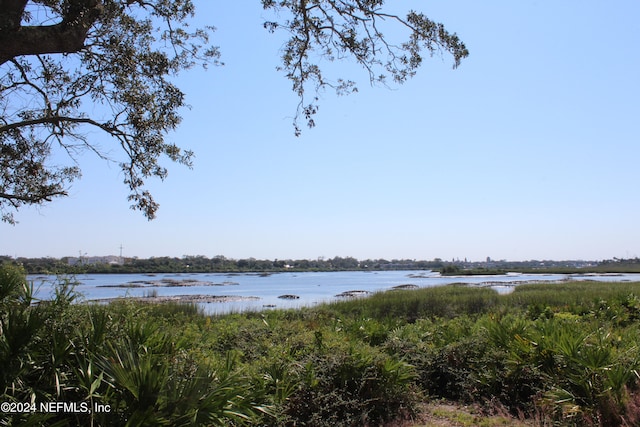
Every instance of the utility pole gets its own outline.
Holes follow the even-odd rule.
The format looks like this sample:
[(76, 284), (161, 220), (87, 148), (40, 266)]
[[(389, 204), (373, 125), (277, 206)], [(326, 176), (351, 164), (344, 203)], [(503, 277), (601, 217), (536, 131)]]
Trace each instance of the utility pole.
[(125, 264), (123, 262), (122, 253), (123, 247), (121, 243), (119, 248), (120, 250), (119, 257), (119, 261), (121, 265)]

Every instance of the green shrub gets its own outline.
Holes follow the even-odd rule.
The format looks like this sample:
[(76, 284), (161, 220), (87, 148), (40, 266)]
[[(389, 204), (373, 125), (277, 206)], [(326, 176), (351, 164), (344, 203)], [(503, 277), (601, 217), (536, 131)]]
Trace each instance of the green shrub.
[(286, 406), (287, 424), (295, 425), (332, 426), (379, 425), (405, 415), (414, 414), (416, 409), (416, 397), (412, 385), (415, 374), (413, 367), (404, 362), (383, 354), (367, 346), (363, 346), (356, 348), (345, 349), (331, 348), (321, 354), (316, 354), (309, 358), (298, 370), (298, 388), (289, 398)]

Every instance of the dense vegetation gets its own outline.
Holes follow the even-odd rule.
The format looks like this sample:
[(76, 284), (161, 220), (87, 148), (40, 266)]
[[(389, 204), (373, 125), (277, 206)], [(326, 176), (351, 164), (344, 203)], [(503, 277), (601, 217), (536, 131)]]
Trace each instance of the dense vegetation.
[(108, 257), (84, 258), (19, 258), (13, 259), (7, 256), (0, 256), (0, 260), (22, 266), (30, 274), (129, 273), (176, 273), (251, 272), (314, 271), (392, 270), (421, 269), (437, 269), (443, 266), (442, 260), (427, 261), (378, 259), (374, 260), (358, 260), (352, 257), (338, 257), (328, 258), (320, 257), (314, 260), (304, 259), (273, 260), (252, 258), (244, 259), (234, 259), (225, 257), (221, 255), (210, 258), (203, 256), (188, 256), (179, 257), (154, 257), (145, 259), (133, 258), (123, 258), (114, 263), (100, 262)]
[(30, 274), (131, 273), (183, 273), (244, 272), (322, 271), (418, 270), (429, 270), (438, 271), (445, 275), (471, 275), (504, 274), (508, 272), (569, 274), (576, 273), (640, 273), (640, 259), (618, 259), (598, 261), (540, 261), (536, 260), (524, 261), (488, 260), (484, 262), (476, 262), (456, 260), (447, 261), (437, 258), (429, 260), (395, 259), (373, 259), (359, 260), (353, 257), (344, 257), (336, 256), (332, 258), (271, 260), (250, 258), (246, 259), (234, 259), (219, 255), (211, 258), (201, 255), (186, 255), (182, 257), (152, 257), (147, 259), (115, 257), (97, 257), (31, 258), (0, 256), (0, 262), (6, 262), (21, 266)]
[(107, 305), (73, 304), (76, 294), (66, 281), (59, 282), (54, 300), (35, 304), (23, 272), (14, 266), (0, 267), (0, 402), (83, 402), (93, 409), (97, 403), (110, 411), (4, 413), (0, 419), (1, 425), (156, 425), (373, 426), (418, 416), (423, 401), (441, 398), (482, 405), (488, 410), (506, 411), (541, 425), (637, 425), (640, 421), (640, 396), (638, 389), (640, 358), (640, 283), (606, 283), (584, 282), (520, 286), (510, 295), (499, 295), (491, 290), (457, 286), (385, 292), (366, 298), (298, 310), (207, 316), (192, 305), (120, 302)]

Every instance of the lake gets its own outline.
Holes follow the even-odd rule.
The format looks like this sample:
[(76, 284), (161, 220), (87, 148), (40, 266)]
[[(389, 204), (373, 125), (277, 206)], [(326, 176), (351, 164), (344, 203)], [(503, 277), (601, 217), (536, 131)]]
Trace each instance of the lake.
[[(501, 293), (511, 292), (515, 286), (538, 282), (554, 282), (568, 279), (577, 280), (595, 280), (605, 282), (640, 281), (640, 274), (515, 274), (472, 276), (443, 276), (433, 271), (385, 271), (359, 272), (293, 272), (267, 274), (253, 273), (133, 274), (95, 274), (79, 275), (72, 277), (78, 284), (76, 290), (80, 292), (85, 300), (106, 300), (121, 297), (141, 297), (152, 293), (160, 298), (180, 295), (201, 296), (219, 296), (221, 301), (200, 303), (208, 314), (221, 314), (249, 310), (261, 310), (273, 308), (296, 308), (348, 298), (336, 296), (347, 292), (358, 291), (357, 295), (389, 290), (401, 285), (414, 285), (418, 287), (430, 287), (456, 283), (465, 283), (471, 286), (487, 286)], [(27, 276), (34, 284), (36, 298), (48, 300), (51, 296), (56, 278), (51, 276)], [(281, 299), (284, 294), (299, 297), (296, 299)]]

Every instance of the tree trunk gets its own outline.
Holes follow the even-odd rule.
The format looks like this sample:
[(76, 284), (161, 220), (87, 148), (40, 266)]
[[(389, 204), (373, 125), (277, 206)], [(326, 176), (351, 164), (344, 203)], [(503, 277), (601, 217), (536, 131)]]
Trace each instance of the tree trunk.
[(83, 48), (88, 31), (98, 18), (103, 10), (103, 6), (100, 0), (74, 0), (59, 24), (47, 26), (21, 26), (22, 15), (27, 2), (26, 0), (0, 0), (0, 65), (18, 56), (29, 55), (63, 53), (71, 53), (76, 52)]

